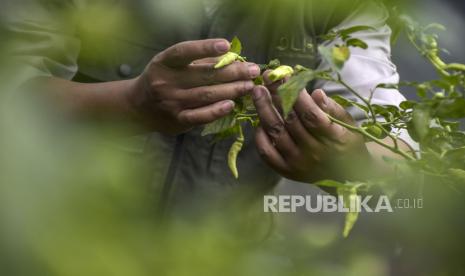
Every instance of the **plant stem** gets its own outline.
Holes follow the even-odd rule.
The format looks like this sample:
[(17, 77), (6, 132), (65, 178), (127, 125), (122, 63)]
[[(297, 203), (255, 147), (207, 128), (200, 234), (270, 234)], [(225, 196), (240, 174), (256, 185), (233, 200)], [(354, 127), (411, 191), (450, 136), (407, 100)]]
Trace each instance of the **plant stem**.
[(346, 83), (342, 80), (341, 76), (338, 73), (338, 77), (337, 81), (336, 79), (332, 80), (342, 85), (347, 89), (354, 95), (358, 98), (366, 105), (370, 112), (370, 114), (374, 123), (378, 122), (377, 121), (376, 114), (375, 114), (371, 105), (370, 101), (369, 101), (363, 97), (356, 91)]
[(357, 132), (368, 138), (374, 142), (391, 151), (402, 156), (406, 159), (412, 161), (416, 160), (416, 158), (409, 154), (403, 151), (398, 148), (391, 146), (387, 144), (381, 140), (375, 137), (361, 128), (348, 124), (335, 118), (328, 114), (327, 113), (328, 118), (333, 122), (342, 126), (352, 131)]
[(418, 51), (420, 52), (422, 56), (423, 56), (430, 61), (437, 71), (442, 75), (447, 77), (451, 75), (446, 71), (443, 69), (446, 69), (441, 66), (440, 65), (435, 58), (432, 58), (430, 54), (423, 49), (416, 43), (415, 39), (415, 35), (411, 33), (407, 34), (407, 37), (410, 42), (414, 47)]

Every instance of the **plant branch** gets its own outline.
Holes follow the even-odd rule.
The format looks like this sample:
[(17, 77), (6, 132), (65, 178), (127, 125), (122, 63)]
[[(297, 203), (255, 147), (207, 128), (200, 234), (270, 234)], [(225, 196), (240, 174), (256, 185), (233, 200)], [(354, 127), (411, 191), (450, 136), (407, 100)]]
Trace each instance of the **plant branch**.
[(348, 124), (335, 118), (328, 114), (327, 113), (328, 118), (333, 122), (342, 126), (352, 131), (359, 133), (368, 138), (374, 142), (387, 149), (393, 152), (402, 156), (406, 159), (412, 161), (416, 160), (416, 158), (409, 154), (401, 150), (397, 147), (394, 147), (387, 144), (381, 140), (375, 137), (361, 128)]
[(339, 74), (338, 75), (338, 79), (334, 79), (332, 80), (342, 85), (347, 89), (354, 95), (362, 101), (367, 107), (368, 108), (373, 121), (375, 124), (377, 121), (376, 114), (375, 114), (371, 105), (370, 101), (361, 96), (361, 95), (345, 82), (344, 82)]

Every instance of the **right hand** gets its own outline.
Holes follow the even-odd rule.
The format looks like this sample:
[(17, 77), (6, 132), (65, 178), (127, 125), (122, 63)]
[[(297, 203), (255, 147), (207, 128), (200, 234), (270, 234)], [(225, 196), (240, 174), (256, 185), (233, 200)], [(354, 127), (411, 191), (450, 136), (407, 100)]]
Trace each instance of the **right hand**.
[(156, 55), (148, 65), (142, 74), (134, 80), (135, 84), (130, 91), (129, 99), (132, 112), (153, 130), (164, 133), (177, 134), (187, 131), (196, 126), (212, 122), (230, 113), (234, 107), (234, 99), (244, 95), (254, 87), (252, 79), (260, 75), (259, 67), (254, 63), (237, 62), (220, 69), (213, 69), (214, 63), (211, 58), (217, 57), (229, 51), (229, 42), (224, 39), (207, 39), (209, 40), (188, 41), (177, 44)]

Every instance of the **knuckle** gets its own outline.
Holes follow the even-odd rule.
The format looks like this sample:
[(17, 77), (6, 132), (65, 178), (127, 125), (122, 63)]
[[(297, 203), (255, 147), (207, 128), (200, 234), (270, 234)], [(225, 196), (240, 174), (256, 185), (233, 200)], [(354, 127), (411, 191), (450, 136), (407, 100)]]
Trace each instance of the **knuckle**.
[(157, 105), (162, 110), (170, 112), (168, 113), (173, 113), (175, 109), (175, 104), (174, 106), (173, 102), (166, 100), (160, 100)]
[(279, 139), (279, 138), (283, 132), (284, 128), (284, 124), (281, 122), (274, 122), (276, 123), (272, 123), (267, 127), (266, 131), (268, 135), (273, 139), (271, 140), (275, 140)]
[(214, 100), (214, 97), (216, 93), (216, 91), (212, 89), (213, 90), (208, 90), (202, 91), (200, 97), (201, 101), (208, 102), (210, 102)]
[(169, 53), (170, 53), (170, 57), (174, 59), (179, 58), (183, 56), (183, 48), (182, 44), (177, 44), (173, 46), (172, 47)]
[(292, 111), (288, 113), (286, 120), (286, 124), (291, 125), (295, 124), (297, 121), (297, 114), (293, 111)]
[(261, 90), (260, 93), (254, 93), (254, 101), (259, 105), (267, 105), (272, 104), (272, 98), (267, 88), (263, 86), (258, 88), (256, 88)]
[(249, 86), (248, 82), (243, 82), (236, 84), (233, 88), (233, 95), (235, 96), (239, 96), (243, 95), (249, 90)]
[(241, 63), (238, 65), (240, 65), (237, 70), (238, 77), (241, 78), (245, 79), (249, 79), (250, 74), (249, 71), (249, 65), (248, 65), (245, 63)]
[(190, 112), (180, 112), (177, 117), (178, 121), (184, 124), (191, 125), (192, 125), (194, 121), (194, 117), (192, 113)]
[(239, 94), (240, 94), (248, 90), (249, 86), (248, 82), (244, 81), (240, 83), (235, 86), (235, 92)]
[(150, 88), (154, 91), (161, 91), (165, 89), (167, 87), (168, 83), (165, 79), (160, 79), (159, 78), (152, 80), (150, 83)]
[(166, 52), (162, 52), (154, 56), (152, 60), (151, 60), (149, 64), (149, 68), (151, 68), (156, 67), (160, 62), (161, 64), (161, 62), (166, 54)]
[(262, 146), (258, 146), (257, 148), (259, 156), (264, 160), (269, 160), (270, 158), (270, 154), (268, 150), (264, 147)]
[(213, 82), (214, 78), (215, 80), (216, 73), (214, 69), (212, 68), (206, 68), (202, 75), (201, 76), (202, 81), (207, 82)]
[(321, 126), (321, 119), (318, 115), (314, 110), (307, 110), (303, 115), (303, 120), (305, 124), (309, 127), (316, 128)]
[(215, 107), (217, 108), (212, 108), (210, 112), (210, 116), (209, 117), (213, 120), (217, 118), (222, 117), (224, 114), (224, 112), (222, 108), (220, 107)]
[(209, 53), (214, 51), (214, 48), (212, 43), (202, 43), (200, 47), (202, 52), (205, 53)]
[(337, 132), (336, 139), (337, 143), (341, 145), (346, 145), (350, 143), (350, 136), (351, 136), (348, 129), (344, 127), (339, 127), (338, 129), (337, 127)]
[(236, 80), (240, 78), (240, 71), (238, 67), (237, 63), (233, 63), (228, 67), (225, 68), (225, 75), (227, 75), (227, 79), (231, 79)]
[(347, 149), (346, 145), (336, 143), (332, 146), (332, 150), (331, 151), (335, 154), (344, 154), (347, 150)]

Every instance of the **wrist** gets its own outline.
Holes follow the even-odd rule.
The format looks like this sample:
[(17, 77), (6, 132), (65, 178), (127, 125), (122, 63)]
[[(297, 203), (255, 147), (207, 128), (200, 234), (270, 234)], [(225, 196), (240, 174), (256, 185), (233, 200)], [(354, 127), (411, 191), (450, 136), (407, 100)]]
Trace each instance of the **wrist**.
[(160, 129), (159, 125), (157, 125), (153, 108), (150, 105), (150, 100), (149, 89), (147, 85), (143, 76), (139, 76), (133, 79), (127, 80), (126, 88), (124, 91), (124, 104), (127, 116), (130, 121), (142, 129), (142, 131), (159, 131)]
[(124, 110), (130, 120), (138, 120), (142, 117), (142, 113), (140, 107), (141, 106), (139, 96), (140, 91), (142, 91), (141, 81), (141, 77), (139, 76), (132, 79), (126, 80), (125, 88), (122, 94), (123, 98), (122, 105)]

